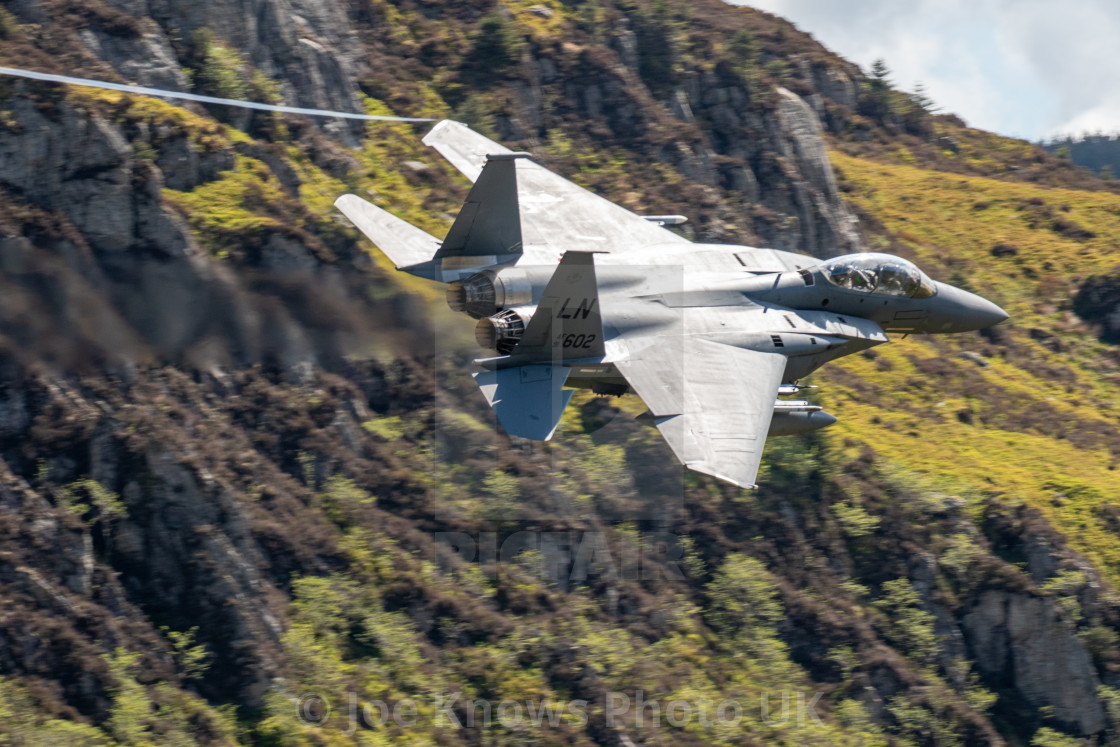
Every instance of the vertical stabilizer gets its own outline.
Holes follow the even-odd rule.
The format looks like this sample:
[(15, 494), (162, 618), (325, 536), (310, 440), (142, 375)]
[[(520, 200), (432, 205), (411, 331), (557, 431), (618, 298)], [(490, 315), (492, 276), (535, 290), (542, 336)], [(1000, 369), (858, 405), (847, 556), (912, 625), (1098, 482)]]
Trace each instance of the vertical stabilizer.
[(518, 357), (525, 356), (539, 360), (559, 361), (590, 358), (601, 358), (605, 353), (603, 329), (594, 259), (594, 253), (570, 251), (565, 253), (545, 289), (535, 312), (514, 352)]
[(509, 153), (489, 156), (466, 201), (436, 256), (437, 260), (453, 257), (494, 257), (493, 265), (514, 260), (522, 253), (522, 236), (517, 184), (516, 159), (529, 156), (523, 153)]

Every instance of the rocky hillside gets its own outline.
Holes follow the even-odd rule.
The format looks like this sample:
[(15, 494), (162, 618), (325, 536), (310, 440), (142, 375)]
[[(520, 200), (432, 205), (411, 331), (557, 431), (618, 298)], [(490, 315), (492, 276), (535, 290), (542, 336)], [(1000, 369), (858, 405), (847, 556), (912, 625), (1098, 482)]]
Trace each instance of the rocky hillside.
[(462, 119), (635, 211), (689, 214), (689, 237), (796, 249), (820, 257), (873, 248), (911, 256), (934, 276), (975, 289), (1009, 309), (1013, 320), (983, 334), (899, 341), (824, 369), (813, 381), (841, 423), (815, 436), (771, 441), (761, 490), (747, 493), (679, 469), (655, 432), (634, 421), (639, 402), (578, 395), (551, 445), (513, 441), (501, 435), (463, 367), (475, 352), (468, 324), (446, 312), (438, 287), (394, 275), (331, 205), (351, 190), (442, 236), (462, 202), (468, 184), (419, 143), (424, 126), (343, 123), (168, 103), (93, 90), (0, 78), (0, 744), (1105, 744), (1120, 734), (1120, 477), (1120, 358), (1115, 351), (1120, 285), (1112, 266), (1120, 213), (1115, 187), (1032, 145), (969, 129), (837, 58), (780, 18), (714, 1), (453, 2), (6, 0), (0, 10), (0, 64), (304, 106)]

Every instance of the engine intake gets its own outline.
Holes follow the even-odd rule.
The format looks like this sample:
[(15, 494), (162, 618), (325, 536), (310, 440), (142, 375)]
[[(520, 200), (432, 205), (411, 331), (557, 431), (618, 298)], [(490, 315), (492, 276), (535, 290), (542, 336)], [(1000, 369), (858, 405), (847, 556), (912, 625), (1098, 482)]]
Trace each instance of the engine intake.
[(494, 350), (501, 354), (506, 355), (510, 354), (520, 341), (532, 317), (532, 309), (508, 309), (495, 315), (483, 318), (478, 321), (475, 330), (476, 339), (481, 347)]

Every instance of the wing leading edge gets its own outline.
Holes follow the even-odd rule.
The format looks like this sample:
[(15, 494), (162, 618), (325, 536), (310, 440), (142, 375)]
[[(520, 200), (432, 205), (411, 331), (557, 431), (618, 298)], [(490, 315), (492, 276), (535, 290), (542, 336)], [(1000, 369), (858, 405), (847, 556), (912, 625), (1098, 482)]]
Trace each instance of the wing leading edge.
[(782, 354), (741, 349), (695, 337), (685, 337), (681, 343), (681, 355), (654, 357), (647, 353), (639, 359), (616, 361), (615, 365), (650, 409), (657, 427), (680, 460), (690, 469), (714, 476), (745, 488), (754, 487), (778, 391), (788, 359)]

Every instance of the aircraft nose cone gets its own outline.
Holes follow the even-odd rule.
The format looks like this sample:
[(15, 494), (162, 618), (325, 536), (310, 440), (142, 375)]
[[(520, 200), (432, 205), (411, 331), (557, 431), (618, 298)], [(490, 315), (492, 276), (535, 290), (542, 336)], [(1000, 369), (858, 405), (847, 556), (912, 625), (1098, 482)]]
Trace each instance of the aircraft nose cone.
[(958, 332), (985, 329), (1006, 320), (1009, 316), (1001, 307), (978, 295), (947, 284), (940, 283), (937, 296), (938, 300), (935, 315), (940, 319), (940, 331)]
[(978, 330), (983, 329), (997, 324), (1006, 320), (1010, 317), (1002, 308), (988, 300), (973, 294), (968, 294), (972, 296), (973, 304), (973, 309), (969, 312)]

